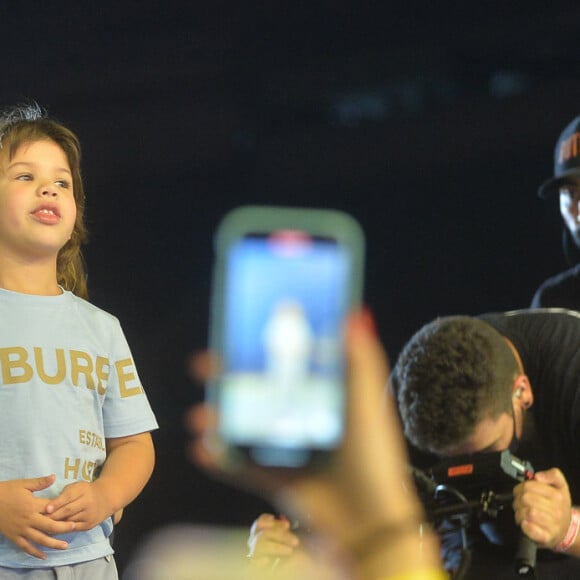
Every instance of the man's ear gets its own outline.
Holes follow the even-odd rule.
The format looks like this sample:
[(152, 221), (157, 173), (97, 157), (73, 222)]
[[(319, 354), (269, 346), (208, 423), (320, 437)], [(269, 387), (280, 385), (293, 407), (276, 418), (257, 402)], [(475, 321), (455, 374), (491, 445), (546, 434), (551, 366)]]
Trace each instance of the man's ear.
[(512, 389), (512, 395), (515, 402), (523, 409), (529, 409), (533, 404), (534, 398), (532, 388), (527, 375), (522, 373), (515, 378)]

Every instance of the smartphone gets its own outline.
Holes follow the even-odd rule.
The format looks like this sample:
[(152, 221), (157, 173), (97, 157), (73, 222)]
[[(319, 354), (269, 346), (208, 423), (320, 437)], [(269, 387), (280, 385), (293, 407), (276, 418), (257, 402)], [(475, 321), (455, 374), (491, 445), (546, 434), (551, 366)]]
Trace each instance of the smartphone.
[(218, 413), (218, 432), (227, 449), (226, 460), (251, 462), (259, 465), (296, 468), (318, 463), (338, 448), (344, 435), (346, 402), (344, 344), (344, 324), (347, 313), (362, 303), (364, 238), (361, 228), (354, 218), (337, 210), (255, 206), (243, 206), (232, 211), (220, 222), (215, 239), (215, 260), (211, 307), (210, 344), (219, 361), (220, 371), (207, 391)]

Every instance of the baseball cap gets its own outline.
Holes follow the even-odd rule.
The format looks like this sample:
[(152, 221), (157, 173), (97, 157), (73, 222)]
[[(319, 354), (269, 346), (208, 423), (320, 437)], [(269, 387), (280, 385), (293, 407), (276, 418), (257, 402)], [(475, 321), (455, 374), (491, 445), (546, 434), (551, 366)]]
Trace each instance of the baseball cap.
[(575, 181), (580, 181), (580, 115), (567, 125), (560, 135), (554, 151), (554, 176), (546, 181), (538, 188), (538, 197), (545, 199), (556, 193), (561, 185)]

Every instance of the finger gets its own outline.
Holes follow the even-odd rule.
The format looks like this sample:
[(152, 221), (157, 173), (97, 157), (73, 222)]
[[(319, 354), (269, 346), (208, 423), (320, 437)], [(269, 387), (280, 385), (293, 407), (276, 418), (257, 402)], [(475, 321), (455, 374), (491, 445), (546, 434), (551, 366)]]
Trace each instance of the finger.
[(569, 511), (571, 505), (571, 501), (568, 490), (567, 485), (563, 488), (554, 486), (540, 481), (533, 480), (526, 482), (516, 489), (514, 489), (514, 506), (517, 508), (526, 508), (535, 509), (552, 512), (562, 510)]
[(549, 533), (546, 529), (531, 521), (527, 520), (523, 520), (521, 524), (521, 528), (525, 535), (529, 538), (535, 542), (540, 546), (545, 546), (549, 543), (550, 539)]
[(403, 468), (408, 462), (401, 424), (397, 413), (392, 395), (386, 390), (389, 368), (388, 358), (376, 334), (371, 315), (363, 310), (352, 315), (348, 321), (347, 332), (347, 347), (351, 380), (350, 389), (358, 394), (350, 398), (349, 402), (352, 411), (349, 415), (349, 427), (356, 432), (360, 430), (357, 425), (360, 421), (365, 421), (369, 417), (374, 417), (381, 432), (376, 433), (376, 437), (382, 437), (387, 441), (390, 455), (386, 460), (402, 471), (407, 471)]
[(272, 528), (266, 529), (256, 533), (256, 537), (260, 538), (264, 538), (265, 541), (275, 542), (295, 546), (299, 545), (299, 537), (287, 529), (284, 529), (280, 527), (274, 527)]
[(28, 535), (28, 539), (40, 546), (53, 549), (63, 550), (68, 548), (68, 544), (66, 541), (55, 538), (42, 532), (38, 530), (32, 530)]
[(215, 429), (218, 421), (216, 411), (214, 407), (207, 403), (203, 403), (191, 407), (186, 413), (184, 417), (185, 428), (189, 431), (193, 438), (187, 446), (186, 451), (189, 461), (209, 471), (212, 471), (218, 474), (223, 471), (220, 468), (220, 460), (225, 452), (225, 450), (219, 439)]
[(226, 451), (222, 443), (214, 432), (208, 432), (190, 442), (187, 449), (188, 456), (191, 461), (196, 464), (217, 476), (227, 477), (227, 474), (222, 467), (224, 463), (223, 458)]
[(247, 556), (252, 567), (261, 570), (270, 569), (271, 572), (273, 564), (276, 560), (276, 557), (264, 556), (257, 557), (250, 552)]
[(559, 521), (558, 518), (562, 517), (561, 512), (557, 507), (550, 509), (550, 504), (542, 504), (533, 506), (525, 504), (517, 505), (514, 502), (514, 514), (516, 524), (521, 525), (526, 521), (533, 523), (542, 527), (553, 526), (551, 527), (557, 526)]
[(184, 417), (185, 426), (192, 435), (202, 434), (207, 431), (216, 427), (217, 423), (217, 414), (214, 407), (206, 403), (193, 406), (187, 411)]
[(36, 478), (32, 478), (24, 480), (24, 485), (26, 489), (32, 492), (39, 491), (43, 490), (51, 486), (54, 482), (57, 477), (53, 474)]
[(557, 489), (567, 489), (568, 487), (567, 482), (562, 472), (557, 468), (551, 468), (553, 469), (538, 472), (534, 475), (534, 479), (538, 482), (544, 483), (553, 487)]
[(194, 381), (203, 384), (219, 372), (219, 359), (215, 354), (206, 350), (201, 351), (196, 351), (190, 354), (187, 363), (188, 376)]
[(372, 385), (377, 392), (381, 393), (386, 383), (389, 371), (387, 356), (377, 338), (372, 315), (366, 310), (361, 310), (352, 314), (347, 322), (347, 352), (352, 372), (351, 373), (358, 383)]
[(52, 519), (66, 519), (80, 512), (83, 508), (83, 488), (76, 485), (78, 484), (72, 484), (63, 490), (63, 492), (57, 497), (51, 500), (46, 506), (45, 510), (47, 514), (51, 515)]
[(24, 538), (20, 537), (15, 541), (16, 546), (21, 550), (26, 553), (38, 559), (43, 560), (47, 559), (46, 553), (42, 551), (33, 544)]
[(530, 503), (542, 498), (549, 498), (560, 497), (560, 493), (558, 489), (551, 485), (540, 480), (532, 480), (522, 483), (519, 491), (519, 495), (524, 502), (526, 501)]
[(549, 511), (552, 503), (546, 495), (537, 493), (531, 490), (526, 490), (514, 497), (513, 504), (514, 510), (519, 510), (523, 512), (527, 512), (532, 509), (538, 510)]
[(277, 542), (273, 541), (265, 541), (256, 543), (252, 556), (257, 557), (288, 556), (293, 554), (298, 544)]
[[(76, 522), (62, 521), (56, 521), (47, 516), (40, 516), (34, 523), (34, 527), (35, 533), (39, 533), (48, 538), (55, 540), (52, 536), (64, 534), (72, 532), (78, 527)], [(53, 547), (43, 543), (46, 547)]]
[(210, 472), (217, 469), (213, 458), (209, 453), (207, 449), (200, 440), (195, 440), (188, 443), (186, 449), (186, 455), (188, 460), (192, 463)]
[(70, 504), (54, 511), (54, 512), (48, 515), (54, 521), (80, 522), (84, 521), (84, 514), (85, 510), (80, 506), (70, 505)]
[(349, 376), (349, 390), (362, 394), (349, 398), (350, 411), (348, 419), (350, 424), (356, 429), (356, 423), (370, 411), (372, 417), (380, 406), (381, 393), (388, 376), (386, 357), (374, 334), (374, 324), (370, 315), (362, 310), (351, 315), (347, 321), (346, 342)]
[(250, 554), (254, 556), (270, 556), (274, 555), (278, 556), (291, 554), (294, 549), (300, 545), (300, 541), (298, 537), (291, 532), (280, 528), (269, 528), (252, 533), (247, 543), (250, 550)]
[(277, 521), (276, 517), (272, 514), (268, 513), (263, 513), (254, 521), (250, 529), (251, 533), (255, 533), (261, 530), (270, 528), (274, 526)]
[(68, 497), (68, 495), (63, 494), (51, 500), (45, 507), (45, 513), (51, 515), (55, 520), (57, 512), (60, 512), (60, 516), (62, 517), (65, 510), (63, 508), (71, 503), (73, 500)]
[(535, 541), (544, 546), (553, 546), (563, 534), (566, 527), (565, 523), (570, 519), (558, 506), (553, 504), (547, 508), (543, 506), (525, 506), (520, 508), (515, 511), (515, 520), (517, 524), (521, 526), (522, 530)]
[(531, 507), (526, 510), (524, 516), (523, 520), (534, 524), (545, 529), (553, 527), (557, 524), (557, 520), (552, 512), (548, 510), (542, 509), (535, 507)]
[[(19, 536), (15, 541), (16, 545), (25, 552), (36, 558), (42, 559), (46, 559), (46, 554), (38, 546), (58, 550), (64, 550), (68, 548), (68, 543), (63, 540), (55, 538), (38, 529), (32, 528), (26, 532), (26, 536)], [(66, 524), (66, 526), (49, 524), (45, 526), (48, 533), (60, 534), (72, 531), (74, 528), (74, 524)]]

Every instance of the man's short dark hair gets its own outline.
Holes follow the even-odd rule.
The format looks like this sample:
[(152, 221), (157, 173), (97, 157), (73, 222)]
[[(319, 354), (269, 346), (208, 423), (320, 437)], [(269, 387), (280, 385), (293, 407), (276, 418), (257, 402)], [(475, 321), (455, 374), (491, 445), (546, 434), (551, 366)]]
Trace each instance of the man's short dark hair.
[(478, 319), (465, 316), (454, 316), (436, 319), (419, 330), (404, 347), (394, 369), (394, 386), (406, 435), (411, 442), (420, 449), (434, 453), (442, 453), (460, 444), (472, 434), (479, 421), (487, 417), (497, 418), (503, 412), (511, 413), (511, 387), (518, 372), (518, 365), (515, 356), (502, 336), (488, 324)]

